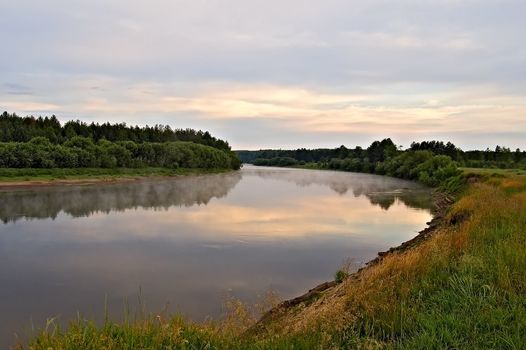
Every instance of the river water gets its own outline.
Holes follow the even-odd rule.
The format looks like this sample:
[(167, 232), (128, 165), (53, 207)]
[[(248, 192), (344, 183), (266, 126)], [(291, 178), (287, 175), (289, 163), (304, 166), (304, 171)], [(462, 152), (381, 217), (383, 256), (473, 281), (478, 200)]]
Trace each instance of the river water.
[(291, 298), (322, 282), (330, 280), (344, 261), (350, 261), (355, 269), (378, 253), (413, 237), (431, 220), (431, 191), (415, 183), (376, 175), (323, 171), (245, 166), (241, 171), (223, 174), (126, 183), (77, 186), (54, 186), (4, 191), (0, 192), (0, 349), (14, 342), (15, 332), (22, 338), (44, 325), (47, 318), (57, 317), (64, 322), (76, 317), (77, 312), (90, 319), (102, 320), (106, 309), (112, 319), (121, 320), (126, 299), (133, 309), (139, 296), (144, 308), (153, 313), (166, 309), (170, 312), (179, 312), (196, 321), (222, 316), (225, 298), (234, 297), (253, 304), (269, 290), (285, 298)]

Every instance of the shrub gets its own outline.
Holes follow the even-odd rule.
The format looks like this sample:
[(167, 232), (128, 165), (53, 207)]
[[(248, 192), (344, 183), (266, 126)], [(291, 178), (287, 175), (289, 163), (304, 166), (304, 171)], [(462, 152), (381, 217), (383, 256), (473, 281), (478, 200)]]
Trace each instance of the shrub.
[(338, 283), (340, 283), (348, 277), (348, 273), (340, 269), (340, 270), (337, 271), (334, 276), (334, 280)]

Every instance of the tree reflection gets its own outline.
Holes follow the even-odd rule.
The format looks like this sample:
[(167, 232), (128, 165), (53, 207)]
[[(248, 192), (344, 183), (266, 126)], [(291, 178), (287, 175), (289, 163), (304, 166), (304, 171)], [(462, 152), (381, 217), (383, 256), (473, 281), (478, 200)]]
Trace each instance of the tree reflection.
[(278, 168), (264, 168), (247, 166), (244, 170), (244, 176), (256, 176), (270, 179), (287, 181), (292, 182), (301, 187), (316, 185), (326, 186), (340, 195), (344, 195), (350, 192), (356, 197), (364, 196), (369, 200), (371, 204), (380, 206), (382, 209), (387, 210), (399, 200), (408, 207), (419, 209), (428, 209), (432, 208), (432, 199), (430, 195), (430, 189), (414, 182), (383, 176), (359, 173), (351, 173), (331, 171), (324, 171)]
[(77, 218), (98, 213), (107, 213), (129, 209), (144, 208), (156, 210), (179, 206), (206, 205), (213, 198), (223, 198), (239, 183), (243, 176), (256, 176), (261, 178), (292, 182), (301, 187), (316, 185), (328, 187), (340, 195), (351, 193), (355, 197), (366, 197), (372, 204), (387, 210), (399, 200), (410, 208), (428, 209), (432, 207), (430, 190), (413, 182), (376, 175), (323, 171), (246, 167), (240, 172), (216, 175), (180, 178), (157, 181), (136, 182), (113, 184), (78, 186), (49, 187), (5, 192), (0, 192), (0, 218), (4, 223), (13, 222), (24, 218), (35, 219), (56, 218), (60, 211)]
[(89, 216), (95, 213), (108, 213), (112, 211), (123, 211), (127, 209), (146, 208), (155, 209), (167, 209), (173, 206), (181, 206), (206, 205), (213, 198), (220, 198), (226, 196), (231, 189), (235, 187), (242, 177), (239, 172), (227, 174), (181, 178), (158, 181), (136, 182), (80, 186), (49, 187), (30, 190), (6, 192), (0, 193), (0, 218), (4, 223), (16, 221), (23, 218), (30, 219), (35, 219), (55, 218), (61, 212), (77, 217)]

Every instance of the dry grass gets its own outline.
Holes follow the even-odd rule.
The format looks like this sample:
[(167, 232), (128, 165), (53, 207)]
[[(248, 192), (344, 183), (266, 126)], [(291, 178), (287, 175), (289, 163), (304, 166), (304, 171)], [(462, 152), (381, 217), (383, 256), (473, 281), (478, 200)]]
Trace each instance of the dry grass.
[[(463, 335), (442, 326), (447, 322), (454, 324), (463, 322), (462, 317), (453, 313), (446, 305), (450, 303), (463, 307), (486, 293), (495, 299), (489, 302), (494, 313), (502, 313), (488, 323), (505, 317), (511, 302), (514, 309), (515, 324), (509, 325), (517, 330), (526, 331), (526, 238), (526, 193), (509, 191), (524, 191), (526, 179), (523, 175), (511, 178), (490, 178), (482, 183), (472, 184), (466, 194), (454, 204), (447, 215), (444, 226), (428, 239), (415, 248), (387, 255), (381, 262), (362, 271), (357, 278), (350, 278), (342, 285), (328, 292), (315, 303), (292, 311), (280, 320), (284, 333), (296, 332), (303, 333), (315, 329), (332, 336), (326, 346), (338, 347), (344, 344), (360, 347), (373, 343), (379, 347), (406, 347), (413, 340), (426, 337), (438, 347), (461, 346), (463, 340), (456, 338)], [(487, 347), (522, 344), (526, 339), (517, 332), (490, 327), (474, 336), (482, 348)], [(422, 318), (434, 323), (434, 331), (426, 330), (425, 337), (418, 323)], [(477, 314), (477, 310), (473, 310), (467, 323), (486, 320), (487, 314)], [(442, 304), (431, 303), (423, 297), (439, 299)], [(439, 317), (428, 317), (435, 312), (443, 314)], [(490, 342), (483, 337), (498, 336)]]

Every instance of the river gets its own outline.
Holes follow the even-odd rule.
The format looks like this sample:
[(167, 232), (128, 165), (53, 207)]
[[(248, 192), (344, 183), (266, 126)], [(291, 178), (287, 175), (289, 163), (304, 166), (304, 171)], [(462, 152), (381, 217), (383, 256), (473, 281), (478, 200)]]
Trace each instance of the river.
[(431, 190), (412, 182), (375, 175), (325, 171), (244, 166), (242, 170), (224, 174), (174, 178), (162, 180), (78, 186), (47, 186), (0, 191), (0, 348), (13, 344), (15, 331), (23, 340), (36, 328), (43, 327), (47, 318), (57, 316), (64, 321), (75, 318), (78, 311), (85, 317), (101, 321), (106, 309), (111, 318), (122, 319), (125, 300), (135, 309), (139, 295), (143, 307), (154, 314), (166, 308), (170, 312), (179, 312), (196, 321), (221, 316), (225, 299), (231, 296), (253, 304), (269, 290), (285, 298), (291, 298), (322, 282), (330, 280), (344, 261), (350, 261), (355, 269), (378, 253), (415, 236), (431, 218)]

